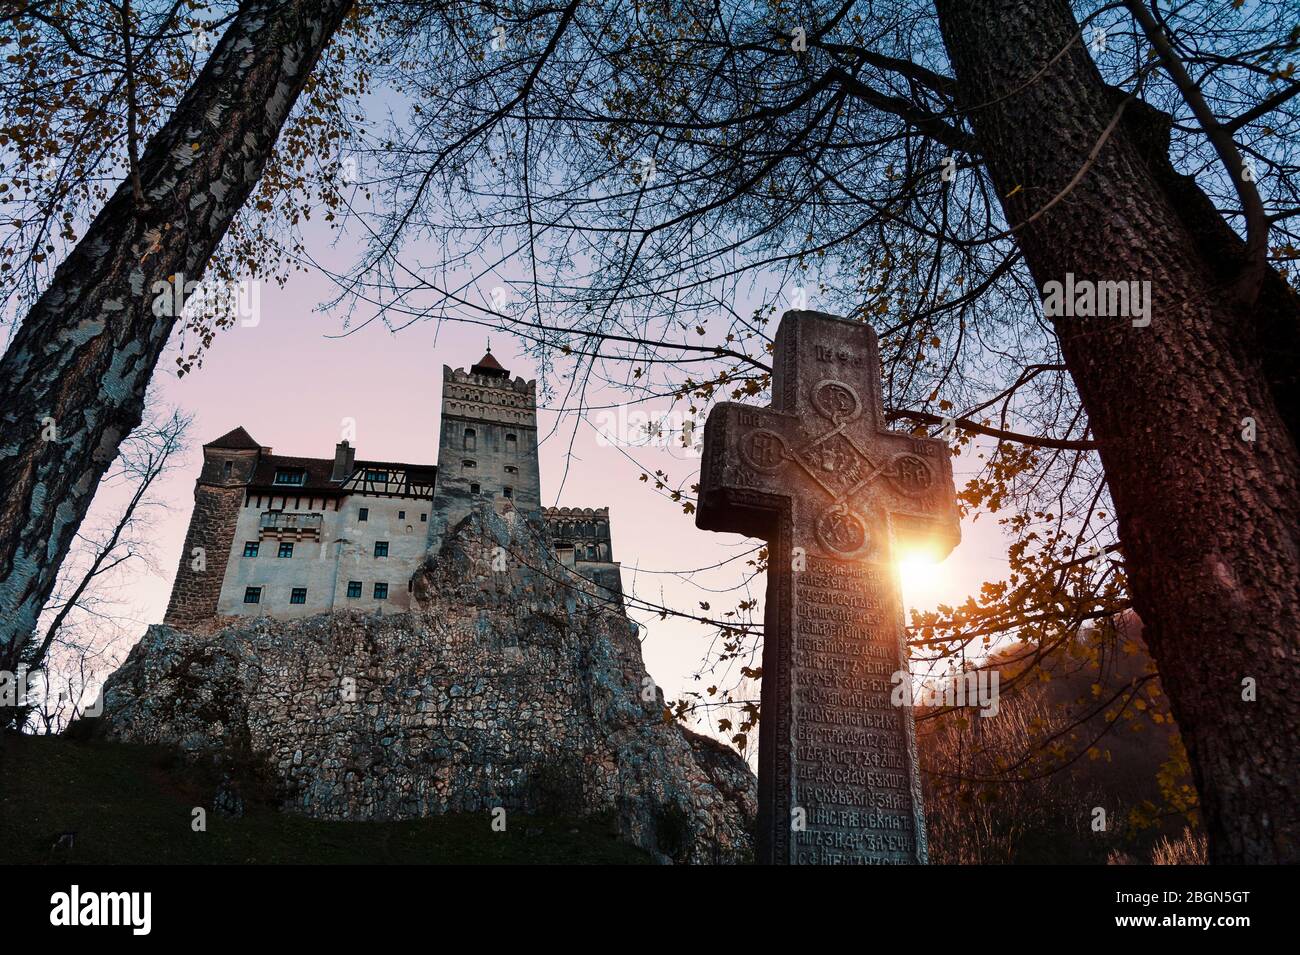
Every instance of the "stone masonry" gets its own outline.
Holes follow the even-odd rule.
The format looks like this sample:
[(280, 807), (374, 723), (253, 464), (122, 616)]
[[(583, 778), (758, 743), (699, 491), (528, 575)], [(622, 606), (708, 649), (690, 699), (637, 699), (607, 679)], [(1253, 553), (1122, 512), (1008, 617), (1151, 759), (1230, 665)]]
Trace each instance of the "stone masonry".
[(172, 626), (189, 626), (209, 620), (215, 616), (233, 543), (237, 517), (245, 499), (244, 487), (220, 487), (201, 483), (196, 486), (194, 506), (165, 618)]

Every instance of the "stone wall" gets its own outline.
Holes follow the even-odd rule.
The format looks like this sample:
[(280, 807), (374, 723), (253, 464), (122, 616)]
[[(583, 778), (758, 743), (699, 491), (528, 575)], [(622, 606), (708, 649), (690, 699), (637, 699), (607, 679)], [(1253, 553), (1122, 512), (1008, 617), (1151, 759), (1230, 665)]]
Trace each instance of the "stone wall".
[(612, 545), (608, 507), (592, 508), (547, 507), (542, 509), (542, 518), (547, 528), (547, 533), (557, 546), (569, 548), (575, 562), (587, 561), (592, 562), (613, 563)]
[(110, 738), (175, 744), (193, 752), (238, 751), (264, 764), (285, 808), (325, 819), (402, 819), (448, 812), (485, 812), (501, 806), (509, 812), (616, 813), (625, 836), (668, 862), (732, 862), (750, 859), (757, 784), (746, 763), (729, 748), (664, 721), (663, 697), (645, 672), (635, 626), (584, 580), (557, 564), (543, 533), (517, 514), (498, 515), (485, 503), (462, 522), (414, 579), (415, 610), (386, 616), (347, 612), (290, 621), (250, 619), (208, 635), (155, 625), (106, 684), (100, 729)]
[[(192, 626), (210, 620), (215, 616), (232, 547), (237, 520), (245, 497), (245, 489), (242, 485), (220, 486), (198, 483), (195, 488), (195, 503), (164, 620), (166, 624), (179, 627)], [(196, 550), (202, 548), (202, 565), (195, 566)]]

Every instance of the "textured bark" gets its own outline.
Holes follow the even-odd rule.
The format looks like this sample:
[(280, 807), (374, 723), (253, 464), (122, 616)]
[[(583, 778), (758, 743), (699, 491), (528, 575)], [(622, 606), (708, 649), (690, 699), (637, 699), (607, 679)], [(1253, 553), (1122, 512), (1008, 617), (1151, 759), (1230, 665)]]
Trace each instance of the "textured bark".
[[(136, 204), (131, 183), (124, 182), (104, 207), (27, 316), (0, 363), (0, 483), (7, 491), (0, 505), (0, 668), (12, 668), (53, 586), (57, 570), (122, 439), (140, 422), (146, 388), (177, 317), (153, 314), (154, 284), (182, 274), (187, 282), (199, 278), (232, 219), (259, 179), (280, 131), (319, 56), (352, 5), (351, 0), (262, 0), (243, 4), (203, 70), (164, 127), (151, 139), (139, 164), (145, 207)], [(57, 429), (54, 440), (46, 440), (45, 419)]]
[[(1059, 318), (1054, 325), (1098, 442), (1127, 560), (1132, 595), (1194, 769), (1214, 862), (1296, 862), (1300, 856), (1300, 703), (1294, 691), (1300, 667), (1300, 590), (1296, 568), (1300, 550), (1300, 461), (1296, 441), (1297, 305), (1281, 279), (1270, 268), (1253, 307), (1244, 307), (1232, 286), (1245, 249), (1190, 178), (1179, 176), (1168, 163), (1168, 117), (1134, 99), (1086, 175), (1062, 201), (1018, 231), (1018, 240), (1038, 287), (1073, 272), (1077, 279), (1152, 282), (1151, 325), (1140, 329), (1124, 318)], [(941, 28), (969, 114), (1010, 224), (1023, 223), (1067, 186), (1113, 119), (1124, 96), (1104, 84), (1079, 37), (1078, 25), (1065, 0), (937, 0)], [(1257, 421), (1258, 439), (1252, 444), (1240, 436), (1244, 417)], [(1019, 89), (1067, 44), (1071, 49), (1037, 80)], [(1243, 679), (1257, 683), (1258, 702), (1242, 701)]]

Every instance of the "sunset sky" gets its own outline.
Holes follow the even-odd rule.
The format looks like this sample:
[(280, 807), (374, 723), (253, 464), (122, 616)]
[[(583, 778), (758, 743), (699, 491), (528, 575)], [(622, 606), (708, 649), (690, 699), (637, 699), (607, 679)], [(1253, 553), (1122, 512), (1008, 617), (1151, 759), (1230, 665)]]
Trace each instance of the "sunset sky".
[[(162, 618), (190, 512), (202, 444), (239, 425), (280, 454), (331, 457), (344, 418), (355, 418), (358, 458), (419, 463), (436, 462), (442, 366), (467, 367), (482, 355), (488, 338), (480, 327), (452, 322), (417, 324), (393, 334), (378, 321), (344, 338), (342, 315), (317, 310), (337, 291), (319, 272), (296, 273), (283, 289), (268, 283), (260, 289), (260, 316), (256, 326), (231, 328), (218, 335), (200, 370), (178, 378), (168, 357), (155, 384), (159, 398), (197, 416), (186, 462), (159, 488), (172, 507), (157, 523), (155, 539), (161, 573), (152, 575), (139, 563), (121, 580), (121, 598), (133, 608), (138, 630)], [(698, 613), (701, 600), (709, 602), (712, 612), (728, 609), (745, 596), (717, 592), (738, 582), (745, 559), (686, 578), (681, 572), (717, 564), (749, 549), (755, 543), (736, 536), (701, 532), (677, 504), (638, 479), (641, 472), (662, 469), (688, 485), (694, 481), (699, 460), (677, 448), (601, 444), (596, 426), (623, 423), (633, 411), (665, 413), (667, 399), (630, 406), (626, 413), (593, 411), (578, 429), (566, 478), (564, 466), (575, 417), (542, 410), (539, 416), (543, 505), (610, 507), (615, 558), (621, 561), (627, 594), (655, 603)], [(907, 605), (924, 608), (960, 599), (1005, 569), (1005, 549), (995, 521), (986, 514), (980, 521), (965, 520), (962, 543), (941, 566), (905, 568), (904, 594)], [(708, 629), (701, 624), (634, 610), (632, 616), (645, 623), (643, 648), (647, 666), (670, 700), (697, 684), (691, 679), (707, 648)], [(520, 356), (519, 342), (494, 334), (492, 352), (514, 374), (536, 377), (530, 361)], [(627, 401), (627, 395), (610, 389), (588, 397), (591, 405)], [(973, 470), (970, 457), (953, 461), (959, 487)], [(330, 249), (341, 262), (347, 253)], [(556, 405), (560, 396), (539, 403)]]

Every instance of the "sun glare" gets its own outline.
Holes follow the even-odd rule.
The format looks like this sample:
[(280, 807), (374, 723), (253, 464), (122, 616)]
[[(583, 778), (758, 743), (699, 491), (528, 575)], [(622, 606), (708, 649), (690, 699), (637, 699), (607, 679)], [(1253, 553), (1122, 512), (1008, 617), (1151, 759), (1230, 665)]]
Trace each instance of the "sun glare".
[(923, 554), (908, 554), (899, 559), (897, 563), (899, 578), (905, 604), (928, 603), (927, 597), (936, 592), (943, 582), (944, 565)]

